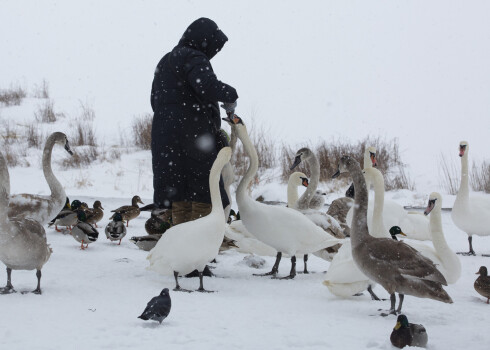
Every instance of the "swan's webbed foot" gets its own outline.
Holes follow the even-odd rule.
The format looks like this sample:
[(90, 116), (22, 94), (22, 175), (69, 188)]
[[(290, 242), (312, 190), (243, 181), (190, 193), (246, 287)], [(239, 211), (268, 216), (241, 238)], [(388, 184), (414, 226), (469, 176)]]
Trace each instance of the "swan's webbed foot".
[(469, 256), (476, 256), (476, 253), (472, 250), (468, 251), (470, 252), (457, 252), (458, 255)]
[(271, 271), (266, 273), (260, 274), (253, 274), (253, 276), (265, 277), (266, 276), (271, 276), (275, 277), (276, 276), (278, 271), (273, 269)]
[(278, 252), (276, 256), (276, 260), (273, 266), (271, 271), (267, 273), (263, 274), (253, 274), (253, 276), (261, 276), (259, 277), (267, 276), (271, 276), (275, 277), (278, 272), (278, 270), (281, 258), (282, 258), (282, 253), (280, 252)]
[(173, 290), (173, 291), (182, 292), (192, 293), (194, 291), (190, 290), (184, 289), (179, 286), (180, 287), (175, 287)]
[(201, 288), (203, 289), (199, 288), (195, 291), (205, 293), (213, 293), (216, 291), (207, 290), (203, 288)]
[(16, 291), (13, 287), (12, 285), (7, 285), (6, 287), (0, 288), (0, 294), (4, 295), (5, 294), (11, 294), (16, 293)]
[(293, 278), (297, 275), (295, 274), (291, 274), (289, 275), (284, 277), (276, 278), (274, 279), (286, 280), (295, 279)]
[[(389, 312), (382, 312), (381, 311), (380, 316), (385, 317), (389, 316), (390, 315), (395, 315), (395, 316), (397, 315), (397, 311), (393, 310), (395, 309), (391, 309), (389, 310), (387, 311)], [(378, 310), (379, 311), (382, 309)]]

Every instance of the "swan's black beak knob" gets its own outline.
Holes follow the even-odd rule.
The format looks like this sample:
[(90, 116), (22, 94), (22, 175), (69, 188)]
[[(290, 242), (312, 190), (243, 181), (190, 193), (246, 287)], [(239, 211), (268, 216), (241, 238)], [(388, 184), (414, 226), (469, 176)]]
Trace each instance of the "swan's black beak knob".
[(290, 168), (290, 170), (292, 170), (296, 167), (301, 163), (301, 158), (300, 156), (296, 156), (294, 162)]
[(337, 177), (341, 174), (340, 171), (340, 169), (337, 169), (337, 172), (332, 175), (332, 179), (336, 178)]

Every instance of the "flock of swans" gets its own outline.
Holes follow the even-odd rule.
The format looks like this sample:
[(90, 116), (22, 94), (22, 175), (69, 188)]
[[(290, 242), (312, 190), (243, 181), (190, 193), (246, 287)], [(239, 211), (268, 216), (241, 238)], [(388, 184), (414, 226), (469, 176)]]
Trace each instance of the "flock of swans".
[[(400, 313), (405, 294), (451, 303), (452, 299), (442, 287), (450, 283), (456, 283), (461, 275), (461, 264), (459, 258), (449, 247), (445, 239), (441, 219), (442, 196), (435, 192), (430, 194), (425, 215), (407, 212), (397, 203), (385, 199), (383, 174), (376, 168), (376, 150), (370, 146), (364, 154), (364, 171), (353, 158), (345, 156), (340, 160), (338, 173), (348, 172), (353, 180), (354, 198), (341, 198), (332, 204), (328, 213), (322, 211), (324, 197), (318, 191), (320, 168), (318, 160), (310, 149), (302, 148), (297, 152), (291, 170), (304, 161), (311, 170), (310, 179), (302, 172), (292, 172), (287, 187), (288, 207), (266, 205), (252, 199), (247, 191), (258, 170), (258, 157), (242, 119), (235, 115), (224, 118), (232, 127), (231, 146), (221, 149), (208, 177), (213, 210), (208, 216), (169, 228), (148, 255), (149, 269), (165, 275), (175, 276), (176, 291), (190, 291), (180, 287), (178, 276), (198, 269), (200, 281), (198, 291), (206, 292), (203, 283), (203, 271), (206, 265), (217, 256), (225, 236), (235, 241), (238, 251), (277, 258), (270, 272), (258, 275), (278, 278), (279, 266), (283, 255), (289, 257), (291, 265), (289, 274), (279, 279), (293, 279), (296, 274), (296, 258), (303, 257), (304, 273), (308, 273), (307, 262), (310, 253), (331, 262), (323, 284), (336, 296), (349, 297), (368, 290), (373, 299), (379, 299), (371, 290), (378, 283), (390, 294), (391, 306), (388, 313)], [(51, 169), (51, 150), (55, 144), (60, 144), (72, 155), (66, 136), (62, 133), (54, 133), (48, 139), (43, 155), (43, 170), (51, 190), (51, 196), (45, 197), (27, 194), (11, 195), (9, 175), (5, 159), (0, 152), (0, 259), (7, 267), (7, 284), (0, 293), (12, 292), (11, 270), (37, 270), (38, 285), (34, 292), (40, 293), (41, 270), (51, 253), (43, 226), (63, 208), (67, 196)], [(456, 226), (468, 234), (469, 248), (467, 255), (475, 255), (472, 244), (472, 235), (490, 236), (490, 199), (485, 197), (470, 197), (468, 179), (468, 142), (460, 142), (460, 152), (462, 171), (461, 185), (451, 215)], [(223, 212), (218, 183), (222, 174), (230, 198), (229, 188), (234, 178), (233, 169), (229, 161), (238, 138), (242, 142), (244, 150), (250, 159), (250, 164), (236, 191), (236, 200), (241, 218), (227, 225), (231, 204)], [(394, 226), (409, 238), (402, 241), (393, 240), (390, 234)], [(305, 192), (299, 198), (298, 191), (299, 186), (307, 186)], [(432, 246), (416, 242), (416, 240), (432, 240)], [(395, 293), (399, 293), (399, 306), (395, 310)], [(374, 190), (374, 198), (368, 198), (371, 185)]]

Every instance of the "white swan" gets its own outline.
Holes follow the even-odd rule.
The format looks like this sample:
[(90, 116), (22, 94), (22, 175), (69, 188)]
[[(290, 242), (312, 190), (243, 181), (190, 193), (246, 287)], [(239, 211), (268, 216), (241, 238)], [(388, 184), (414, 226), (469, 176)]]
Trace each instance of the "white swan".
[(246, 228), (260, 240), (278, 251), (272, 271), (264, 275), (276, 275), (283, 252), (291, 257), (292, 266), (288, 278), (293, 278), (296, 274), (296, 254), (307, 254), (343, 242), (334, 238), (316, 225), (299, 212), (291, 208), (275, 206), (271, 206), (252, 200), (246, 190), (258, 170), (258, 156), (248, 135), (246, 127), (237, 115), (224, 119), (236, 128), (237, 136), (242, 142), (245, 151), (250, 158), (250, 164), (246, 173), (240, 182), (236, 194), (237, 202), (241, 218)]
[[(276, 256), (277, 252), (275, 249), (259, 240), (245, 228), (242, 220), (236, 220), (227, 226), (225, 232), (225, 236), (235, 241), (238, 247), (236, 250), (243, 253), (253, 254), (261, 256)], [(298, 192), (298, 187), (303, 186), (307, 187), (308, 183), (308, 180), (305, 174), (301, 172), (295, 172), (289, 176), (287, 190), (287, 194), (288, 206), (291, 207), (295, 204), (299, 197)]]
[(55, 144), (62, 145), (70, 155), (73, 155), (66, 136), (63, 132), (55, 132), (48, 137), (44, 148), (42, 160), (43, 172), (51, 192), (51, 196), (44, 196), (33, 194), (15, 194), (10, 196), (9, 208), (8, 213), (9, 217), (29, 217), (37, 221), (43, 225), (47, 223), (59, 213), (64, 207), (66, 200), (66, 195), (63, 187), (54, 174), (52, 170), (51, 163), (52, 151)]
[(475, 255), (472, 245), (472, 235), (485, 236), (490, 235), (490, 199), (487, 197), (470, 197), (469, 192), (468, 154), (469, 148), (468, 142), (461, 140), (459, 147), (459, 155), (461, 158), (461, 181), (460, 186), (451, 214), (452, 219), (457, 227), (468, 235), (469, 248), (469, 252), (461, 254), (466, 255)]
[(15, 292), (11, 280), (11, 274), (12, 270), (30, 270), (37, 269), (36, 274), (38, 282), (37, 287), (33, 292), (37, 294), (41, 294), (40, 282), (41, 278), (41, 269), (48, 260), (52, 251), (47, 243), (45, 230), (40, 223), (32, 219), (19, 217), (9, 218), (7, 213), (9, 201), (9, 182), (8, 171), (3, 154), (0, 151), (0, 259), (7, 267), (7, 283), (6, 287), (0, 289), (0, 294), (5, 294)]
[(182, 290), (178, 282), (178, 273), (185, 274), (192, 272), (196, 268), (199, 272), (200, 284), (198, 291), (206, 291), (203, 286), (203, 271), (207, 263), (211, 261), (218, 255), (219, 249), (223, 241), (225, 228), (226, 224), (219, 189), (219, 180), (221, 172), (224, 166), (231, 158), (231, 147), (224, 147), (220, 151), (211, 169), (209, 177), (209, 181), (212, 209), (210, 214), (196, 220), (183, 223), (172, 227), (165, 232), (156, 245), (150, 252), (147, 258), (150, 263), (149, 269), (165, 275), (174, 275), (176, 286), (174, 290), (178, 291)]
[[(432, 260), (436, 265), (437, 269), (443, 274), (449, 284), (453, 284), (457, 282), (461, 275), (461, 262), (457, 256), (449, 247), (445, 239), (442, 227), (441, 213), (442, 203), (442, 197), (438, 192), (434, 192), (429, 195), (428, 206), (424, 212), (425, 216), (430, 214), (430, 229), (434, 248), (425, 245), (419, 244), (420, 248), (414, 247), (425, 256)], [(410, 244), (406, 241), (403, 242)]]

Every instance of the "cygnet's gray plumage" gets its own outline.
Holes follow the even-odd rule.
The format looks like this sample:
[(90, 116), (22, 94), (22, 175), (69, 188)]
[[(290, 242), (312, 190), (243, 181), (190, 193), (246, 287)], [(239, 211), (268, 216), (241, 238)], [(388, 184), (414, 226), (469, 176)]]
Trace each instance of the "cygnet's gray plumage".
[[(391, 303), (390, 313), (395, 314), (401, 312), (404, 294), (407, 294), (423, 298), (429, 298), (447, 303), (452, 303), (452, 299), (441, 286), (447, 284), (445, 278), (437, 269), (433, 262), (405, 243), (388, 238), (375, 238), (369, 234), (367, 223), (368, 194), (365, 180), (359, 165), (355, 160), (348, 156), (343, 156), (340, 161), (339, 172), (349, 172), (354, 181), (355, 191), (355, 202), (351, 232), (351, 238), (352, 254), (354, 261), (360, 270), (370, 279), (378, 283), (385, 288), (390, 295)], [(400, 299), (399, 308), (395, 311), (396, 296), (395, 292), (399, 293)]]
[(158, 296), (154, 297), (148, 302), (146, 307), (142, 314), (138, 318), (145, 320), (153, 320), (157, 321), (161, 324), (164, 319), (169, 315), (171, 308), (171, 299), (169, 293), (169, 288), (164, 288)]
[(37, 270), (36, 274), (38, 282), (36, 288), (33, 292), (37, 294), (41, 294), (40, 282), (41, 278), (41, 269), (48, 260), (52, 251), (47, 243), (45, 230), (41, 224), (36, 221), (29, 218), (18, 217), (8, 218), (9, 193), (7, 191), (10, 187), (7, 167), (5, 159), (0, 151), (0, 260), (7, 266), (7, 283), (6, 287), (0, 289), (0, 294), (5, 294), (15, 292), (11, 280), (11, 274), (12, 270)]

